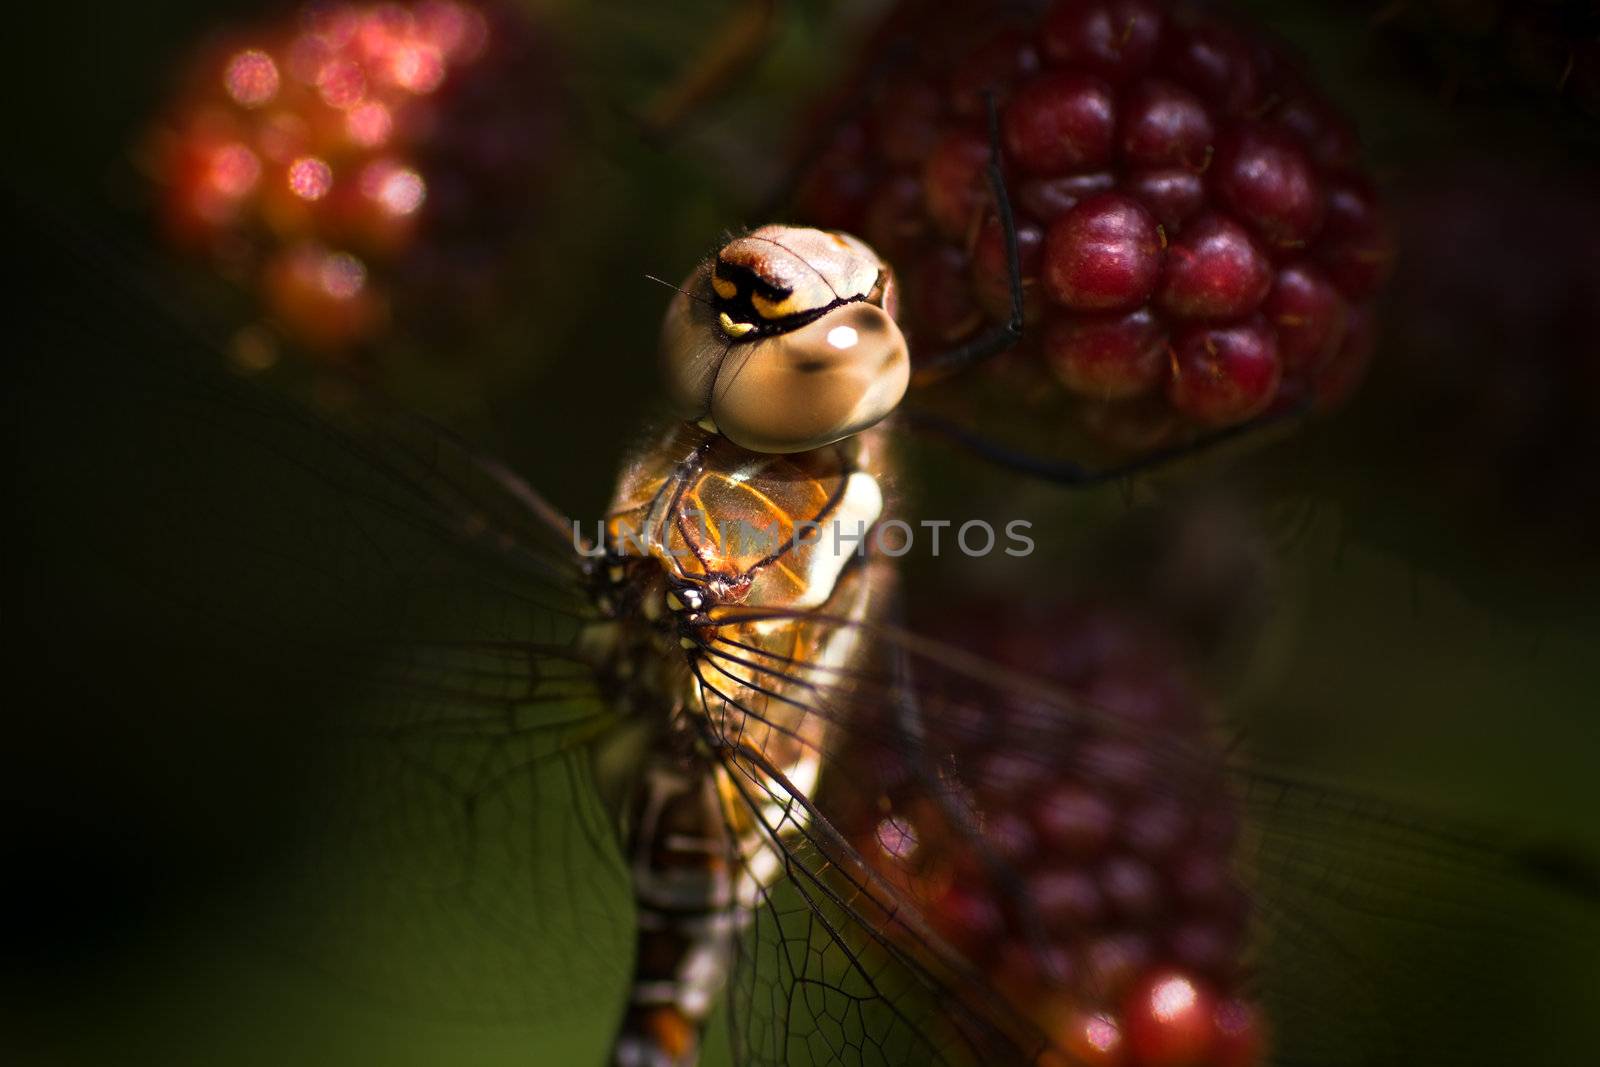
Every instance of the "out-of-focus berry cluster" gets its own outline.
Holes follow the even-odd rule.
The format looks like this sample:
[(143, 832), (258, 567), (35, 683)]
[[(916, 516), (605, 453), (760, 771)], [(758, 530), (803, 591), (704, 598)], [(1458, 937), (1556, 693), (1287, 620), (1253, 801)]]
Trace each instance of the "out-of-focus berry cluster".
[(1013, 610), (966, 611), (956, 643), (1059, 684), (1082, 704), (1082, 715), (957, 678), (934, 681), (919, 696), (925, 751), (955, 754), (936, 769), (916, 766), (917, 744), (854, 740), (835, 771), (851, 782), (882, 782), (882, 794), (842, 796), (835, 822), (878, 872), (916, 901), (923, 916), (993, 987), (1078, 1063), (1124, 1067), (1246, 1067), (1259, 1062), (1264, 1041), (1257, 1009), (1240, 997), (1249, 907), (1232, 869), (1238, 822), (1209, 729), (1207, 708), (1172, 647), (1147, 628), (1103, 607), (1059, 612), (1040, 627), (1019, 623)]
[(255, 290), (268, 317), (297, 343), (326, 353), (347, 354), (381, 335), (392, 320), (417, 328), (483, 317), (503, 298), (505, 260), (518, 235), (526, 232), (560, 134), (559, 100), (546, 46), (530, 25), (509, 10), (456, 0), (418, 0), (414, 3), (312, 4), (282, 22), (235, 34), (204, 51), (155, 131), (153, 164), (163, 189), (163, 217), (171, 238), (205, 257), (219, 272)]
[(1005, 180), (1016, 217), (1026, 309), (1021, 359), (1051, 368), (1056, 383), (1084, 401), (1084, 423), (1109, 440), (1159, 445), (1200, 429), (1236, 425), (1277, 407), (1333, 403), (1351, 391), (1369, 355), (1371, 300), (1390, 268), (1392, 246), (1352, 131), (1281, 50), (1238, 27), (1161, 0), (1063, 0), (1042, 12), (1017, 4), (938, 5), (906, 0), (870, 44), (858, 74), (828, 109), (826, 144), (801, 177), (796, 210), (803, 221), (859, 232), (893, 263), (905, 283), (907, 325), (921, 360), (968, 342), (1010, 312), (1006, 246), (984, 171), (991, 155), (984, 93), (997, 101)]

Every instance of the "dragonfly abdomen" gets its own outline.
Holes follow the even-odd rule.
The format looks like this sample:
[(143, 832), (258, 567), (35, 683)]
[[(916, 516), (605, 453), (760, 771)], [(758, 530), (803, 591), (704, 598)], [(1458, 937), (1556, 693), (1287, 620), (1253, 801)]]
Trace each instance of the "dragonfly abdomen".
[(611, 1060), (614, 1067), (691, 1067), (696, 1063), (703, 1025), (724, 986), (744, 911), (736, 906), (734, 844), (723, 816), (711, 769), (702, 756), (693, 752), (658, 751), (648, 756), (633, 804), (628, 856), (637, 910), (637, 940), (633, 984)]

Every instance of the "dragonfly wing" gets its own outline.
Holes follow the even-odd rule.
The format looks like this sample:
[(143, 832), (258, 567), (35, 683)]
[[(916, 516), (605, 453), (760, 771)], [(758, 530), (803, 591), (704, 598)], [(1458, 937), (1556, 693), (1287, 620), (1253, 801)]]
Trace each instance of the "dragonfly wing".
[[(753, 830), (760, 844), (746, 859), (746, 874), (754, 887), (749, 927), (739, 946), (730, 994), (731, 1041), (735, 1063), (749, 1065), (941, 1064), (945, 1065), (1031, 1063), (1047, 1044), (1035, 1028), (1009, 1007), (976, 969), (930, 928), (917, 900), (862, 857), (819, 798), (791, 783), (763, 752), (744, 743), (741, 730), (735, 737), (710, 739), (718, 752), (734, 832)], [(820, 670), (774, 657), (731, 639), (715, 639), (703, 649), (709, 669), (697, 672), (706, 696), (742, 711), (747, 726), (759, 723), (767, 710), (783, 704), (830, 721), (827, 758), (851, 749), (847, 724), (854, 723), (862, 738), (878, 736), (885, 708), (898, 698), (903, 681), (895, 671)], [(842, 794), (846, 804), (871, 801), (880, 782), (857, 778)], [(874, 708), (870, 721), (851, 709)], [(862, 640), (879, 631), (863, 628)]]
[(1275, 1042), (1284, 1063), (1316, 1065), (1440, 1062), (1467, 1064), (1564, 1062), (1539, 1035), (1573, 1032), (1573, 1020), (1590, 1019), (1590, 1037), (1600, 1037), (1592, 1020), (1600, 1018), (1600, 887), (1588, 862), (1579, 856), (1331, 787), (1294, 781), (1258, 767), (1239, 766), (1232, 777), (1249, 830), (1240, 852), (1240, 871), (1258, 918), (1255, 985), (1279, 1036)]
[[(125, 732), (168, 758), (150, 763), (145, 786), (196, 823), (183, 863), (255, 871), (266, 897), (228, 927), (274, 954), (306, 958), (344, 983), (373, 987), (442, 1015), (537, 1016), (623, 979), (625, 945), (625, 880), (582, 747), (610, 723), (611, 711), (578, 644), (591, 615), (570, 530), (526, 488), (430, 424), (364, 401), (337, 415), (321, 415), (227, 375), (215, 349), (165, 294), (156, 271), (53, 223), (39, 242), (40, 328), (14, 367), (11, 419), (31, 578), (20, 613), (29, 633), (16, 650), (24, 676), (39, 681), (35, 715), (60, 733), (49, 746), (69, 772)], [(236, 820), (246, 808), (260, 815), (262, 839)]]
[[(1031, 1063), (1020, 1042), (1042, 1047), (1005, 1009), (978, 977), (932, 935), (905, 897), (876, 875), (826, 821), (809, 810), (804, 816), (766, 823), (767, 839), (780, 857), (781, 881), (759, 889), (749, 929), (740, 943), (732, 981), (730, 1019), (735, 1062), (744, 1067), (940, 1064)], [(799, 812), (810, 808), (771, 782), (772, 769), (751, 753), (729, 758), (726, 772), (754, 819), (775, 803)]]

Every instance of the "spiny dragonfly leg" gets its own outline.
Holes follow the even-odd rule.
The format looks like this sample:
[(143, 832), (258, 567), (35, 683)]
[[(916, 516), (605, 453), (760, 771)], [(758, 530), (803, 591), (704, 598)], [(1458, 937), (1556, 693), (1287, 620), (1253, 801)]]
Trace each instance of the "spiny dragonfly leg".
[(1024, 299), (1017, 228), (1002, 169), (998, 109), (994, 92), (986, 89), (984, 93), (990, 151), (986, 173), (1003, 237), (1006, 256), (1010, 307), (1009, 317), (966, 343), (930, 357), (913, 372), (913, 383), (919, 385), (928, 384), (1009, 349), (1021, 340), (1024, 328)]

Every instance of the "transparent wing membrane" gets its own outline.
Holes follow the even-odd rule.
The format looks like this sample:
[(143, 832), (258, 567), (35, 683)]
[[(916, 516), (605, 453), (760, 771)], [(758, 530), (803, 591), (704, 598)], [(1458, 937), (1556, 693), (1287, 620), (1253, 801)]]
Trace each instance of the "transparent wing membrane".
[(1309, 789), (1263, 773), (1238, 776), (1242, 800), (1254, 833), (1241, 858), (1242, 878), (1261, 917), (1256, 985), (1280, 1034), (1282, 1062), (1298, 1064), (1445, 1062), (1475, 1064), (1526, 1056), (1535, 1063), (1549, 1060), (1537, 1037), (1556, 1029), (1566, 1011), (1593, 1018), (1595, 949), (1600, 946), (1600, 899), (1576, 872), (1550, 869), (1523, 843), (1328, 789)]
[[(152, 738), (227, 731), (262, 738), (283, 854), (241, 840), (238, 851), (269, 867), (270, 901), (239, 926), (271, 954), (302, 958), (347, 989), (423, 1003), (442, 1017), (543, 1018), (626, 972), (626, 883), (581, 750), (613, 717), (575, 643), (590, 614), (568, 528), (527, 488), (430, 425), (366, 399), (321, 415), (227, 376), (204, 334), (181, 321), (182, 305), (165, 302), (158, 273), (55, 232), (49, 242), (59, 258), (42, 263), (45, 335), (22, 368), (14, 422), (28, 466), (21, 501), (44, 573), (23, 617), (32, 642), (87, 673), (85, 701), (74, 711), (73, 694), (43, 694), (34, 711), (44, 719), (78, 715), (91, 735), (112, 719), (145, 717)], [(236, 833), (219, 798), (218, 833)], [(388, 962), (429, 959), (426, 969)]]
[[(763, 824), (770, 839), (780, 843), (782, 882), (759, 891), (750, 931), (741, 944), (731, 994), (731, 1013), (737, 1062), (755, 1064), (861, 1064), (1030, 1062), (1033, 1055), (1021, 1051), (1024, 1043), (1036, 1050), (1043, 1044), (947, 947), (943, 946), (901, 896), (865, 863), (809, 802), (801, 818)], [(772, 771), (737, 755), (727, 762), (741, 801), (755, 813), (764, 805), (789, 801), (782, 789), (762, 786)]]

